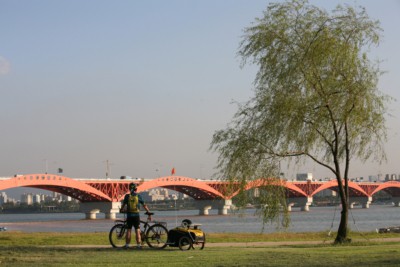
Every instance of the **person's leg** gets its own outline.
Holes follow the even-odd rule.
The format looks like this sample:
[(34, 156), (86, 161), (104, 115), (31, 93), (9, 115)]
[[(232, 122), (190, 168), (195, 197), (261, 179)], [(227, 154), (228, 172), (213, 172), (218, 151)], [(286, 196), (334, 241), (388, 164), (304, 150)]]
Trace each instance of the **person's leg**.
[(125, 247), (129, 247), (131, 240), (131, 229), (127, 229), (126, 238), (126, 243)]
[(140, 225), (140, 217), (138, 216), (133, 222), (133, 226), (135, 229), (136, 243), (138, 248), (141, 248), (141, 242)]
[(138, 247), (142, 246), (141, 245), (141, 237), (140, 228), (136, 229), (135, 228), (136, 238), (136, 242)]
[(127, 221), (127, 227), (126, 238), (126, 242), (125, 247), (128, 248), (130, 244), (131, 240), (131, 235), (132, 225), (133, 223), (132, 218), (128, 218)]

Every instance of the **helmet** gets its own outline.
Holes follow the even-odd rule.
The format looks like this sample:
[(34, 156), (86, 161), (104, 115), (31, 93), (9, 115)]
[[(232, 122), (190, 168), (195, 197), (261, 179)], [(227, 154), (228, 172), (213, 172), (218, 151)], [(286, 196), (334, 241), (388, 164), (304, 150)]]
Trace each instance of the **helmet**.
[(183, 226), (181, 227), (188, 228), (190, 227), (192, 223), (191, 220), (187, 219), (184, 219), (181, 224)]
[(129, 186), (129, 190), (132, 191), (136, 191), (137, 189), (137, 187), (135, 183), (130, 183)]

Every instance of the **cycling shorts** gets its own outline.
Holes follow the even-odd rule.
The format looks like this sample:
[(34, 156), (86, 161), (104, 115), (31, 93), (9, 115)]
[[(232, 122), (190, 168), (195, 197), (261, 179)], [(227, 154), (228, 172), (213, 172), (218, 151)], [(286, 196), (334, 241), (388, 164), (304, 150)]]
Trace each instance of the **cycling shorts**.
[(127, 225), (130, 230), (133, 226), (135, 229), (135, 230), (140, 229), (140, 218), (139, 216), (136, 216), (132, 217), (128, 217), (127, 220)]

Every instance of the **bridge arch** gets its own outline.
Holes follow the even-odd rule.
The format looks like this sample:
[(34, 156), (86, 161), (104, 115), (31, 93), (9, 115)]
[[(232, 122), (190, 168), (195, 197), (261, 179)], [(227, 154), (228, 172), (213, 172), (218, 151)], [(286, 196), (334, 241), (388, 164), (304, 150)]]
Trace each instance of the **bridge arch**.
[[(249, 190), (253, 188), (258, 188), (268, 184), (271, 185), (282, 186), (286, 188), (287, 191), (288, 189), (288, 194), (295, 195), (299, 197), (306, 197), (307, 193), (299, 187), (292, 183), (289, 183), (283, 180), (281, 180), (273, 178), (269, 178), (265, 179), (261, 178), (260, 179), (254, 180), (249, 182), (245, 188), (245, 190)], [(233, 196), (237, 195), (239, 192), (238, 190)]]
[(165, 176), (153, 180), (145, 181), (138, 186), (138, 192), (140, 192), (159, 187), (165, 188), (189, 195), (191, 197), (196, 200), (205, 200), (224, 199), (226, 198), (223, 194), (212, 187), (205, 183), (192, 178), (180, 176)]
[(20, 187), (28, 187), (51, 191), (60, 193), (69, 196), (82, 202), (98, 202), (111, 201), (111, 198), (102, 192), (82, 182), (63, 176), (48, 174), (29, 174), (25, 175), (17, 175), (9, 179), (3, 180), (0, 184), (0, 190), (3, 190)]
[[(363, 196), (367, 197), (373, 195), (368, 194), (360, 185), (354, 182), (350, 181), (349, 182), (349, 187), (350, 193), (349, 191), (350, 196), (358, 196), (356, 197)], [(310, 196), (313, 196), (318, 193), (324, 190), (329, 189), (333, 190), (334, 191), (338, 191), (333, 189), (338, 187), (338, 183), (337, 180), (333, 179), (335, 180), (329, 180), (331, 181), (321, 183), (321, 187), (320, 185), (316, 190), (314, 190)]]
[(400, 182), (398, 181), (388, 181), (379, 185), (378, 185), (372, 193), (372, 195), (379, 192), (380, 191), (384, 191), (389, 194), (393, 197), (400, 197)]

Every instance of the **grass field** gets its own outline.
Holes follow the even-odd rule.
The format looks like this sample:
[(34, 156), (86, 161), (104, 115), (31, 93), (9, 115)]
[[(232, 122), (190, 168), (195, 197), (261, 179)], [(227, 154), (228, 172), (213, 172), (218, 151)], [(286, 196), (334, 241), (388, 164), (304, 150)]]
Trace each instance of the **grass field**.
[[(108, 244), (108, 233), (36, 233), (0, 232), (0, 266), (130, 266), (134, 265), (145, 266), (273, 266), (400, 266), (400, 243), (384, 239), (378, 242), (374, 239), (388, 237), (400, 237), (396, 235), (381, 235), (374, 233), (352, 234), (353, 242), (348, 245), (333, 246), (331, 242), (335, 236), (328, 237), (322, 233), (310, 233), (290, 234), (286, 233), (268, 234), (207, 234), (207, 242), (204, 250), (181, 251), (177, 248), (168, 247), (163, 250), (155, 250), (145, 247), (141, 250), (132, 249), (126, 250), (114, 249)], [(259, 245), (255, 247), (251, 246), (251, 242), (276, 242), (276, 245)], [(212, 244), (223, 243), (235, 244), (240, 246), (216, 246)], [(323, 244), (314, 245), (307, 243), (309, 241), (327, 241)], [(290, 244), (291, 241), (303, 241), (298, 244)], [(279, 245), (284, 241), (288, 243), (285, 245)]]

